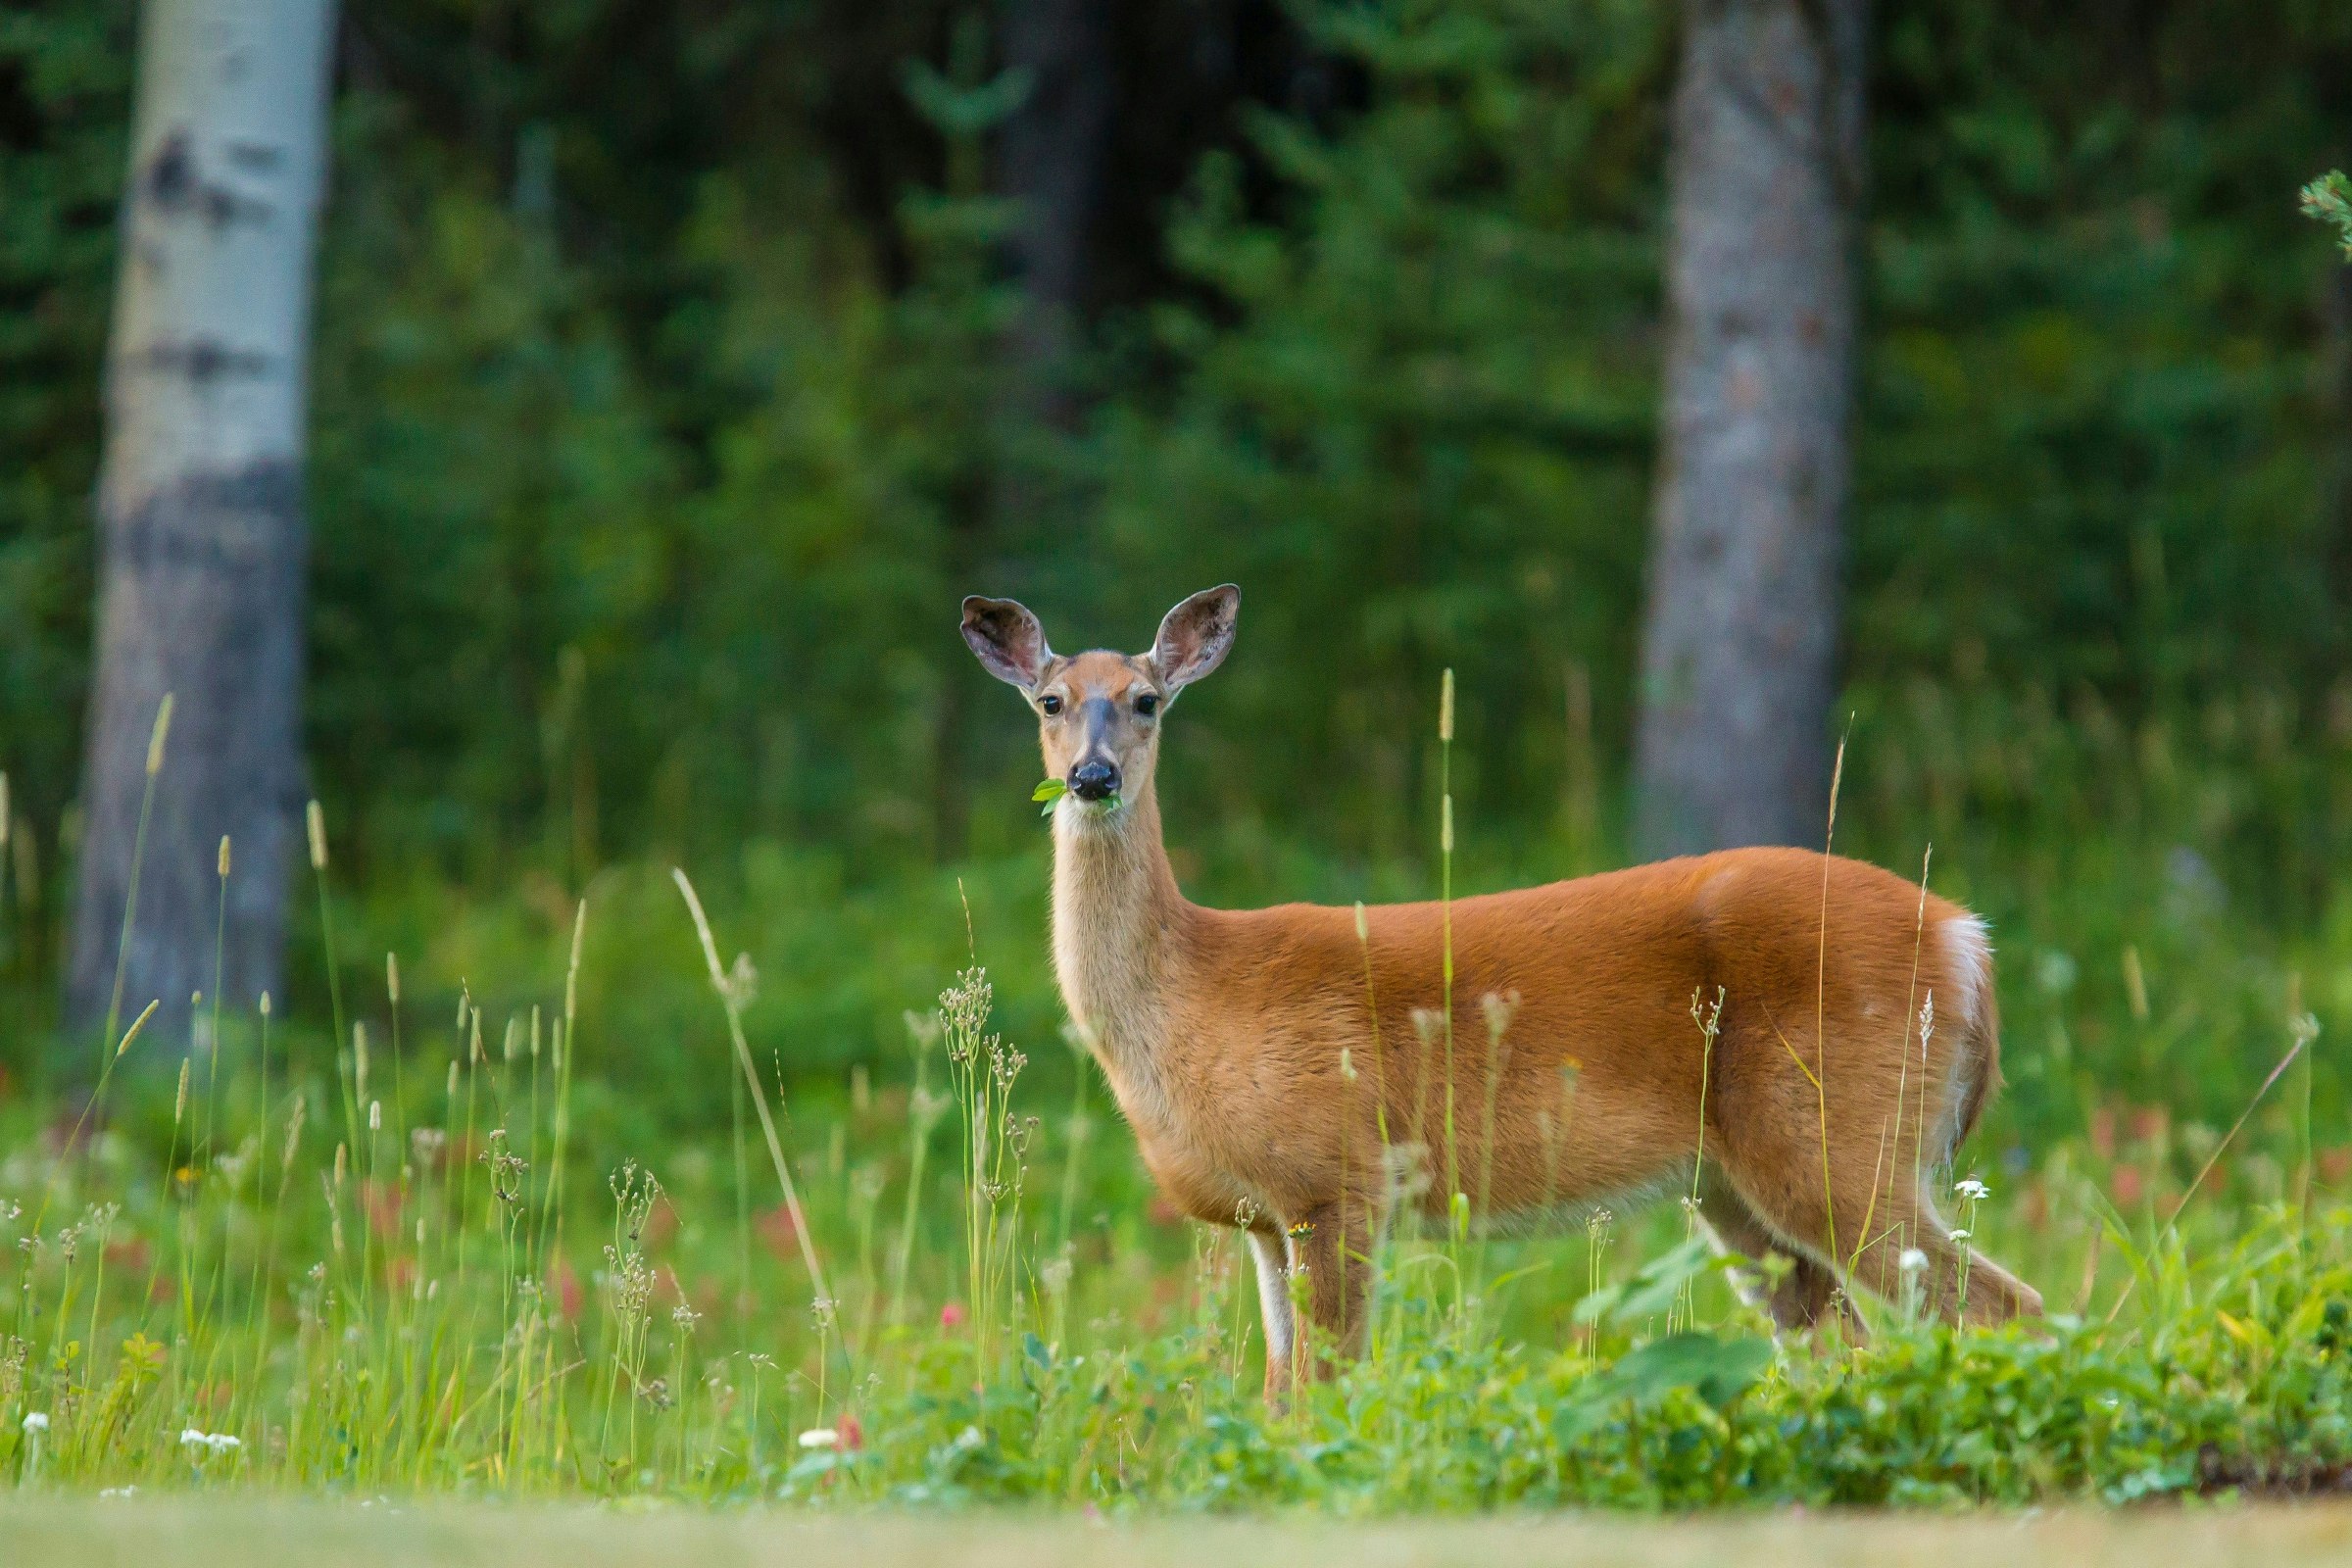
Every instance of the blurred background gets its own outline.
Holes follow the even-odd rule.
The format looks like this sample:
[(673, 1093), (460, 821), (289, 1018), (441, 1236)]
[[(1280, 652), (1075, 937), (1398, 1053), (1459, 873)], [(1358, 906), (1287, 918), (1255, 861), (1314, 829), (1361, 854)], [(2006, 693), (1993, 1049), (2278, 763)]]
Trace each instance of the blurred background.
[[(575, 900), (589, 899), (581, 1060), (598, 1114), (640, 1128), (700, 1126), (726, 1098), (724, 1048), (666, 867), (687, 866), (759, 972), (754, 1046), (808, 1096), (903, 1061), (905, 1024), (971, 952), (996, 974), (1005, 1026), (1033, 1049), (1054, 1038), (1032, 721), (958, 643), (956, 602), (968, 591), (1024, 598), (1060, 646), (1145, 647), (1163, 609), (1212, 582), (1244, 588), (1238, 651), (1173, 716), (1162, 792), (1179, 874), (1204, 903), (1416, 898), (1436, 891), (1438, 679), (1457, 671), (1461, 891), (1585, 872), (1696, 842), (1823, 837), (1832, 755), (1846, 736), (1837, 844), (1977, 905), (1996, 927), (2013, 1085), (1991, 1136), (2022, 1152), (2140, 1103), (2226, 1123), (2281, 1050), (2290, 1011), (2352, 1026), (2352, 274), (2294, 191), (2352, 155), (2352, 9), (2319, 0), (1934, 1), (1895, 7), (1522, 0), (374, 0), (323, 24), (316, 285), (294, 438), (308, 559), (270, 596), (301, 650), (290, 768), (224, 786), (262, 848), (229, 938), (232, 1029), (266, 984), (296, 1042), (385, 1011), (382, 954), (397, 952), (420, 1012), (465, 987), (512, 1007), (560, 994)], [(157, 674), (113, 705), (102, 586), (139, 554), (101, 491), (102, 458), (140, 416), (123, 356), (124, 232), (178, 211), (169, 125), (135, 117), (140, 16), (128, 2), (0, 5), (0, 761), (10, 787), (0, 905), (0, 1060), (20, 1090), (68, 1084), (101, 1052), (99, 1014), (187, 990), (165, 948), (212, 972), (215, 822), (172, 804), (218, 727), (187, 707), (156, 777), (152, 940), (110, 999)], [(300, 816), (315, 796), (331, 854), (314, 894)], [(2315, 1088), (2323, 1119), (2345, 1109), (2324, 1038)], [(1767, 460), (1717, 450), (1760, 429)]]

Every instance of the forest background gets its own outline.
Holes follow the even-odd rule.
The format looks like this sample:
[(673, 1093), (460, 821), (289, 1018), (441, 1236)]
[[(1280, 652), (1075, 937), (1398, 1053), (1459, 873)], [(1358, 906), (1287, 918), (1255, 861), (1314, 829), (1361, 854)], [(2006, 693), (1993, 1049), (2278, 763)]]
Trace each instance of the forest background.
[[(1435, 700), (1442, 668), (1459, 678), (1460, 891), (1601, 868), (1633, 858), (1628, 773), (1658, 418), (1672, 13), (1644, 2), (1125, 0), (1101, 12), (1099, 161), (1074, 214), (1005, 196), (1030, 80), (1004, 59), (1014, 11), (926, 3), (382, 0), (341, 21), (313, 373), (306, 757), (335, 848), (331, 896), (348, 994), (397, 950), (419, 1007), (467, 986), (495, 1014), (550, 994), (581, 894), (594, 907), (582, 979), (582, 1115), (625, 1147), (721, 1115), (723, 1070), (679, 1071), (681, 1041), (710, 1034), (699, 956), (666, 875), (687, 865), (761, 976), (745, 1019), (758, 1057), (810, 1093), (903, 1061), (904, 1018), (976, 950), (1017, 1038), (1050, 1040), (1060, 1015), (1043, 965), (1044, 845), (1026, 716), (974, 666), (953, 630), (962, 593), (1020, 595), (1063, 641), (1141, 648), (1167, 604), (1212, 581), (1244, 585), (1240, 650), (1178, 712), (1167, 758), (1170, 831), (1189, 892), (1213, 904), (1427, 896), (1437, 880)], [(1850, 742), (1838, 843), (1967, 898), (1999, 934), (2013, 1083), (1992, 1134), (2016, 1157), (2133, 1102), (2226, 1126), (2276, 1057), (2282, 1016), (2352, 1027), (2352, 270), (2293, 207), (2298, 185), (2352, 157), (2352, 13), (2325, 3), (1931, 4), (1881, 15), (1870, 50), (1857, 392), (1836, 713)], [(0, 917), (0, 1061), (19, 1083), (50, 1071), (68, 923), (96, 565), (90, 519), (134, 67), (132, 5), (0, 9), (0, 749), (12, 812)], [(284, 1013), (325, 1026), (326, 956), (316, 923), (298, 920)], [(1051, 318), (1035, 315), (1042, 222), (1063, 235)], [(2322, 1127), (2342, 1124), (2343, 1082), (2323, 1055), (2312, 1084)], [(2195, 971), (2194, 998), (2168, 1011), (2160, 977)]]

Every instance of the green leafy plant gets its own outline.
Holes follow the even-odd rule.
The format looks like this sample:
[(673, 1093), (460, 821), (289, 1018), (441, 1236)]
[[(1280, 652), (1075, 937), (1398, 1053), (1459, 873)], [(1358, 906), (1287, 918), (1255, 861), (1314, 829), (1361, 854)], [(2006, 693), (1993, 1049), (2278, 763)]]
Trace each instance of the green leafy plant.
[(1037, 784), (1030, 797), (1032, 801), (1044, 803), (1041, 808), (1040, 816), (1050, 816), (1060, 799), (1069, 792), (1065, 782), (1056, 778), (1048, 778)]
[(1637, 1411), (1655, 1405), (1675, 1390), (1690, 1390), (1709, 1406), (1720, 1410), (1759, 1381), (1774, 1362), (1773, 1343), (1752, 1335), (1729, 1336), (1689, 1330), (1672, 1333), (1630, 1351), (1606, 1369), (1578, 1384), (1575, 1398), (1562, 1406), (1553, 1427), (1561, 1442), (1572, 1444), (1605, 1427), (1616, 1411), (1629, 1405)]
[(2332, 171), (2308, 183), (2300, 192), (2301, 211), (2314, 220), (2332, 226), (2346, 257), (2352, 259), (2352, 179), (2340, 171)]

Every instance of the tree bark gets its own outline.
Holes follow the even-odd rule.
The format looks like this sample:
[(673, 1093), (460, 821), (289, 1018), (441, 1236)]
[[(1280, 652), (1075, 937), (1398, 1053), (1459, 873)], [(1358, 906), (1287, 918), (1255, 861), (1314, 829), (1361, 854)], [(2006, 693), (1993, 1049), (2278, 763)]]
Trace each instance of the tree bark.
[(1087, 299), (1089, 252), (1100, 205), (1114, 93), (1107, 0), (1012, 0), (1006, 8), (1004, 44), (1006, 67), (1028, 74), (1029, 93), (1004, 125), (1000, 148), (1000, 179), (1004, 192), (1020, 204), (1010, 242), (1026, 299), (1013, 335), (1013, 355), (1032, 413), (1051, 425), (1065, 426), (1076, 415), (1076, 402), (1067, 381), (1069, 356), (1077, 344)]
[[(107, 429), (98, 499), (101, 560), (95, 675), (86, 734), (77, 899), (65, 997), (71, 1072), (87, 1063), (90, 1030), (160, 1001), (158, 1027), (184, 1036), (193, 992), (214, 992), (216, 920), (221, 920), (222, 1005), (241, 1009), (281, 982), (285, 897), (301, 804), (299, 712), (306, 547), (302, 480), (314, 239), (323, 181), (332, 0), (150, 0), (142, 22), (138, 90), (107, 379)], [(142, 854), (136, 849), (157, 712), (168, 692), (174, 697)], [(217, 860), (223, 836), (233, 843), (224, 914)]]
[(1637, 744), (1637, 837), (1648, 854), (1676, 854), (1742, 844), (1818, 844), (1823, 840), (1839, 602), (1839, 546), (1847, 498), (1855, 317), (1852, 247), (1861, 182), (1865, 0), (1687, 0), (1680, 78), (1673, 107), (1666, 388)]

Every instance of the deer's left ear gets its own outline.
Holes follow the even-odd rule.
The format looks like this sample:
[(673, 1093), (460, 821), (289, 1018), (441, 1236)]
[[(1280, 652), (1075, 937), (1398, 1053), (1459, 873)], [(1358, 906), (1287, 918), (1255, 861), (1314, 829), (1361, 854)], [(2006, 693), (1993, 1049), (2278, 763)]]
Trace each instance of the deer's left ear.
[(1235, 636), (1239, 598), (1238, 587), (1228, 584), (1194, 594), (1171, 610), (1163, 619), (1148, 659), (1171, 694), (1212, 672), (1229, 653)]
[(1037, 615), (1016, 601), (970, 596), (962, 602), (961, 634), (982, 664), (997, 677), (1027, 692), (1034, 689), (1046, 666), (1054, 658)]

